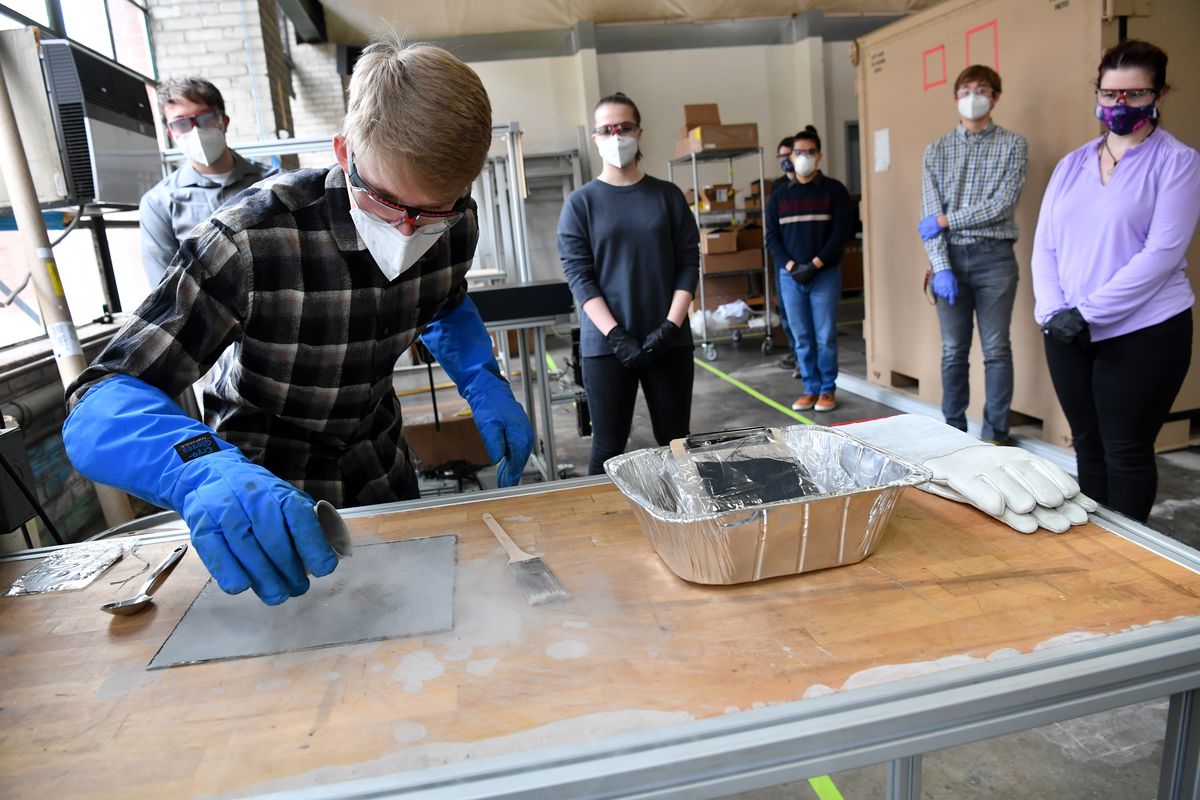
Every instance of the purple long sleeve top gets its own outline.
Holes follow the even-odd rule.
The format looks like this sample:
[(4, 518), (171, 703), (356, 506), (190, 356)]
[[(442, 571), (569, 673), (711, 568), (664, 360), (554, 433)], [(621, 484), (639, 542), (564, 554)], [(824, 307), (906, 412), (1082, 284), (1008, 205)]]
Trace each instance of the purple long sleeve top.
[(1076, 306), (1090, 327), (1092, 341), (1108, 339), (1157, 324), (1193, 306), (1195, 298), (1187, 276), (1185, 254), (1200, 218), (1200, 154), (1160, 128), (1122, 157), (1107, 185), (1101, 182), (1098, 156), (1101, 139), (1095, 139), (1064, 157), (1056, 167), (1043, 198), (1033, 246), (1032, 269), (1036, 319), (1041, 325), (1059, 311)]

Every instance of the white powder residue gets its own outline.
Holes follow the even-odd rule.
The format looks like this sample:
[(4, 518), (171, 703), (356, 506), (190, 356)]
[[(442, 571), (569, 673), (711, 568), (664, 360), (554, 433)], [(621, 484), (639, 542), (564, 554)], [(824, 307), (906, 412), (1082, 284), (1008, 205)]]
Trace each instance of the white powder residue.
[(157, 674), (140, 667), (118, 667), (111, 672), (96, 691), (96, 699), (108, 700), (121, 698), (134, 691), (153, 684), (157, 682)]
[(1001, 648), (989, 654), (986, 659), (990, 662), (993, 662), (1002, 660), (1020, 655), (1020, 651), (1014, 648)]
[(853, 675), (843, 684), (842, 690), (858, 688), (929, 674), (979, 662), (983, 660), (964, 654), (948, 656), (937, 660), (894, 665), (885, 665), (864, 670)]
[(824, 684), (815, 684), (807, 688), (803, 696), (806, 700), (808, 698), (824, 696), (834, 694), (836, 690)]
[(581, 658), (585, 656), (590, 652), (590, 648), (585, 643), (575, 640), (564, 640), (553, 643), (545, 648), (546, 654), (552, 658), (560, 660), (564, 660)]
[(398, 724), (393, 733), (393, 739), (398, 742), (405, 743), (410, 743), (419, 741), (427, 737), (427, 730), (424, 725), (408, 722), (403, 722)]
[(1078, 643), (1103, 636), (1103, 634), (1079, 631), (1081, 632), (1072, 632), (1051, 638), (1036, 645), (1034, 650), (1038, 651), (1059, 646)]
[(444, 652), (442, 657), (446, 660), (454, 661), (470, 659), (473, 649), (471, 646), (460, 642), (449, 646)]
[(497, 657), (496, 658), (483, 659), (468, 661), (467, 666), (467, 671), (472, 674), (478, 676), (484, 676), (490, 673), (498, 661)]
[(729, 706), (725, 708), (723, 713), (727, 715), (741, 712), (738, 706)]
[(291, 681), (285, 677), (271, 677), (263, 680), (257, 683), (254, 691), (257, 693), (268, 693), (282, 691), (291, 687)]
[(444, 666), (430, 651), (418, 651), (406, 655), (399, 666), (392, 672), (393, 679), (404, 684), (404, 691), (410, 693), (422, 691), (424, 682), (441, 676), (445, 670)]
[(562, 623), (562, 627), (567, 628), (588, 628), (592, 625), (590, 622), (581, 620), (567, 620)]

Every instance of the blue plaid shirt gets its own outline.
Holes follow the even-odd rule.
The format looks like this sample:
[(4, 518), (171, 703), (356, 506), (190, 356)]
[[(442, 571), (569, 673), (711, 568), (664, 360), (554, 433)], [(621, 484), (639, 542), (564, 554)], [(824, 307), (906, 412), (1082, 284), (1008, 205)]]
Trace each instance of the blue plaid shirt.
[(938, 271), (949, 269), (948, 245), (967, 245), (989, 239), (1015, 241), (1020, 233), (1015, 218), (1015, 210), (1027, 173), (1028, 147), (1024, 137), (989, 122), (979, 133), (968, 132), (962, 125), (930, 144), (925, 151), (922, 176), (921, 217), (945, 214), (950, 224), (945, 233), (924, 242), (933, 270)]

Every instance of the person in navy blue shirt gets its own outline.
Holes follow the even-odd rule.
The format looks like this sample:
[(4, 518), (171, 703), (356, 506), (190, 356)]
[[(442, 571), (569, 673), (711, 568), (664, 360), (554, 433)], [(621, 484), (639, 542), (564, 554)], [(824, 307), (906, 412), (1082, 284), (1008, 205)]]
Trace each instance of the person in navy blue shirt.
[(832, 411), (837, 406), (836, 383), (838, 368), (837, 331), (837, 311), (842, 285), (840, 257), (852, 230), (851, 202), (845, 185), (820, 172), (821, 144), (817, 130), (810, 124), (794, 138), (792, 157), (794, 179), (771, 194), (765, 213), (766, 245), (777, 267), (780, 295), (795, 344), (795, 353), (805, 392), (791, 405), (794, 410)]

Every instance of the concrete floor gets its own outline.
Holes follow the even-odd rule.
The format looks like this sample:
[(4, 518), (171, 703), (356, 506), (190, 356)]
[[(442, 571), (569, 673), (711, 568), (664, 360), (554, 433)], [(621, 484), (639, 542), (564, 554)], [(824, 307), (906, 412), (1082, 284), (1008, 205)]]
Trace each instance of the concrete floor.
[[(929, 754), (924, 759), (922, 776), (923, 798), (1054, 798), (1064, 800), (1091, 798), (1153, 798), (1156, 792), (1167, 703), (1164, 699)], [(1160, 490), (1150, 525), (1196, 548), (1200, 543), (1200, 448), (1159, 457)], [(758, 425), (794, 424), (794, 420), (705, 369), (697, 368), (691, 426), (694, 432)], [(760, 338), (744, 338), (740, 343), (720, 342), (713, 367), (787, 407), (800, 392), (800, 382), (773, 364), (780, 354), (762, 355)], [(585, 475), (590, 440), (578, 437), (574, 407), (561, 403), (554, 410), (558, 462), (565, 475)], [(845, 800), (883, 797), (886, 783), (886, 766), (877, 765), (829, 776)], [(840, 327), (841, 370), (865, 377), (865, 348), (855, 319), (861, 317), (853, 300), (843, 304), (843, 317), (850, 319)], [(805, 413), (819, 424), (885, 416), (894, 409), (841, 391), (838, 410), (825, 414)], [(738, 795), (739, 800), (794, 800), (836, 796), (818, 792), (807, 780), (802, 782)], [(644, 404), (639, 400), (628, 450), (655, 446)], [(550, 353), (558, 366), (568, 372), (569, 339), (550, 338)]]

